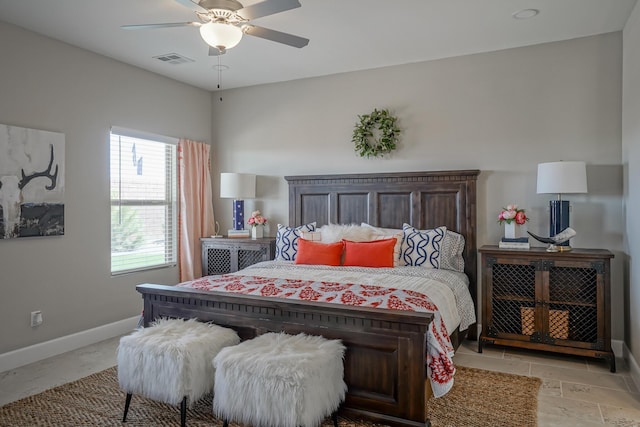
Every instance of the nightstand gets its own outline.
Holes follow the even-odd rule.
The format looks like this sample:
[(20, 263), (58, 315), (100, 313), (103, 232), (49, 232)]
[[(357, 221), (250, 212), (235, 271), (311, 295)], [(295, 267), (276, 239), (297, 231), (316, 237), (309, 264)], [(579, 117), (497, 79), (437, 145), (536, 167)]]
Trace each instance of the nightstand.
[(482, 332), (479, 342), (479, 353), (485, 344), (494, 344), (600, 358), (608, 360), (611, 372), (615, 372), (615, 358), (611, 349), (610, 262), (614, 255), (606, 249), (574, 249), (570, 252), (556, 253), (548, 252), (543, 248), (532, 248), (528, 250), (501, 249), (496, 246), (484, 246), (479, 249), (482, 259)]
[(258, 262), (272, 260), (275, 255), (275, 238), (262, 238), (258, 239), (244, 238), (222, 238), (201, 238), (202, 262), (202, 272), (203, 276), (225, 274), (238, 271)]

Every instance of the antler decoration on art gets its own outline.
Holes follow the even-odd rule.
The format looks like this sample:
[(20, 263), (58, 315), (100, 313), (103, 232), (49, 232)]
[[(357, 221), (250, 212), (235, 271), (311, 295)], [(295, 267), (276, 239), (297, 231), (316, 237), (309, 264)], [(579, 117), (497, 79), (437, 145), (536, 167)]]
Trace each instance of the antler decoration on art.
[(35, 178), (39, 177), (43, 177), (51, 179), (51, 185), (45, 186), (46, 190), (52, 190), (56, 187), (57, 181), (58, 169), (58, 165), (56, 164), (54, 173), (51, 175), (51, 169), (53, 164), (54, 158), (54, 149), (53, 144), (50, 144), (51, 151), (49, 164), (46, 170), (39, 172), (35, 172), (32, 174), (27, 176), (22, 168), (22, 178), (19, 183), (19, 189), (22, 190), (29, 182)]

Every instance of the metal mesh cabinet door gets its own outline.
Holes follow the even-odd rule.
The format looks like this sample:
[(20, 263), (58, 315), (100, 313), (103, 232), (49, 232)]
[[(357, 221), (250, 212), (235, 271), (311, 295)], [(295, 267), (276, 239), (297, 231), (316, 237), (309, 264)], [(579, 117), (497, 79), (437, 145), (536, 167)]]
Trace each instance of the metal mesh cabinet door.
[(238, 253), (238, 269), (240, 270), (262, 261), (269, 259), (267, 258), (268, 248), (263, 246), (262, 246), (260, 247), (243, 247), (239, 248)]
[(602, 349), (603, 343), (599, 341), (598, 316), (597, 280), (598, 276), (596, 268), (579, 266), (571, 267), (564, 267), (552, 266), (549, 270), (549, 343), (559, 339), (588, 343), (592, 344), (591, 348)]
[(536, 331), (536, 326), (534, 320), (536, 281), (536, 267), (531, 264), (503, 264), (499, 263), (493, 264), (493, 291), (491, 296), (492, 318), (488, 333), (493, 336), (498, 336), (506, 334), (527, 335), (533, 335)]
[(207, 247), (203, 249), (206, 251), (206, 266), (203, 262), (203, 269), (206, 269), (206, 275), (211, 275), (226, 274), (231, 272), (231, 248), (225, 248)]

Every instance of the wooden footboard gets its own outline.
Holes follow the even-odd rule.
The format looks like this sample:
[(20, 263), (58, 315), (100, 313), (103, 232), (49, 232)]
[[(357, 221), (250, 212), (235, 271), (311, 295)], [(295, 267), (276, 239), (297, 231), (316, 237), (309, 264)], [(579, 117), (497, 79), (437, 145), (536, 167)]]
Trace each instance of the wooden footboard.
[(425, 356), (427, 328), (434, 314), (403, 311), (396, 311), (301, 301), (288, 301), (263, 297), (202, 291), (172, 286), (144, 284), (136, 286), (144, 300), (144, 318), (145, 326), (155, 319), (161, 317), (197, 318), (202, 321), (212, 321), (220, 325), (234, 328), (244, 340), (263, 333), (283, 331), (294, 334), (302, 332), (315, 335), (321, 335), (329, 339), (341, 339), (347, 348), (345, 359), (345, 380), (348, 386), (348, 393), (341, 411), (345, 416), (358, 417), (385, 424), (403, 426), (424, 426), (429, 424), (426, 414), (425, 399), (430, 392), (426, 378)]

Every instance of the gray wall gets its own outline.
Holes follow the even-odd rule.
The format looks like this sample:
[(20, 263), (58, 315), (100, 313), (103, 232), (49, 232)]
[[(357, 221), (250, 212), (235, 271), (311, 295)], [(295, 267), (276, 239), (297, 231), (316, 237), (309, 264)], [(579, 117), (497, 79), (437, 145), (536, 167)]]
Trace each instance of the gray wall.
[[(624, 227), (622, 220), (621, 100), (622, 34), (613, 33), (599, 36), (407, 65), (224, 91), (222, 103), (214, 97), (212, 161), (217, 172), (253, 172), (259, 175), (257, 199), (246, 202), (245, 211), (259, 207), (270, 221), (270, 234), (275, 236), (276, 224), (288, 222), (286, 175), (354, 172), (411, 171), (453, 169), (481, 169), (478, 190), (478, 244), (495, 244), (503, 233), (496, 219), (501, 206), (517, 202), (531, 215), (529, 230), (548, 236), (548, 200), (554, 196), (536, 194), (536, 169), (539, 162), (562, 160), (585, 160), (588, 165), (589, 194), (569, 196), (573, 205), (572, 224), (579, 234), (572, 241), (573, 246), (607, 248), (615, 253), (613, 272), (613, 307), (622, 307), (623, 299), (621, 250)], [(386, 159), (362, 159), (354, 153), (351, 136), (358, 114), (370, 113), (375, 108), (390, 108), (398, 118), (403, 132), (398, 150)], [(223, 230), (230, 227), (230, 200), (222, 200), (214, 205)], [(624, 331), (622, 310), (614, 310), (613, 337), (622, 340)], [(218, 175), (214, 173), (214, 194), (217, 190)]]
[[(66, 138), (65, 235), (61, 237), (25, 238), (0, 241), (0, 354), (5, 352), (135, 316), (142, 310), (141, 298), (134, 288), (138, 282), (175, 283), (178, 278), (177, 269), (173, 268), (112, 278), (110, 274), (109, 129), (113, 125), (177, 137), (184, 137), (211, 142), (211, 93), (57, 42), (0, 22), (0, 51), (3, 57), (0, 69), (0, 123), (64, 133)], [(43, 310), (44, 324), (37, 328), (30, 328), (30, 311)]]
[(623, 163), (625, 167), (624, 180), (626, 233), (624, 242), (625, 250), (628, 254), (628, 276), (625, 281), (625, 314), (627, 329), (625, 333), (626, 342), (635, 358), (636, 362), (640, 362), (640, 314), (638, 310), (640, 302), (640, 223), (634, 215), (640, 211), (640, 3), (636, 5), (624, 29), (623, 36), (624, 53), (623, 62), (623, 100), (622, 133)]
[[(8, 351), (137, 315), (142, 305), (133, 285), (141, 282), (176, 283), (177, 272), (175, 268), (114, 278), (109, 277), (109, 210), (108, 133), (110, 124), (174, 136), (213, 142), (214, 197), (218, 196), (218, 171), (258, 173), (258, 198), (247, 202), (246, 210), (260, 207), (271, 223), (270, 234), (275, 235), (275, 224), (287, 222), (287, 190), (283, 175), (474, 168), (482, 169), (478, 189), (479, 244), (495, 244), (503, 232), (494, 220), (501, 206), (514, 202), (526, 208), (532, 218), (528, 229), (546, 235), (548, 195), (535, 194), (536, 164), (544, 161), (580, 159), (588, 162), (589, 194), (572, 196), (572, 226), (578, 231), (573, 246), (608, 248), (616, 253), (613, 272), (613, 307), (624, 306), (623, 272), (622, 153), (622, 35), (617, 33), (489, 53), (233, 90), (214, 95), (164, 78), (0, 23), (0, 46), (4, 55), (0, 75), (0, 123), (63, 132), (66, 136), (66, 235), (62, 237), (0, 241), (0, 354)], [(357, 116), (375, 108), (389, 108), (398, 116), (403, 133), (399, 149), (386, 159), (363, 159), (356, 156), (350, 139)], [(223, 230), (230, 227), (230, 201), (215, 199), (215, 212)], [(625, 332), (622, 310), (614, 310), (613, 324), (614, 338), (621, 340)], [(45, 324), (35, 330), (29, 327), (29, 311), (43, 309)]]

